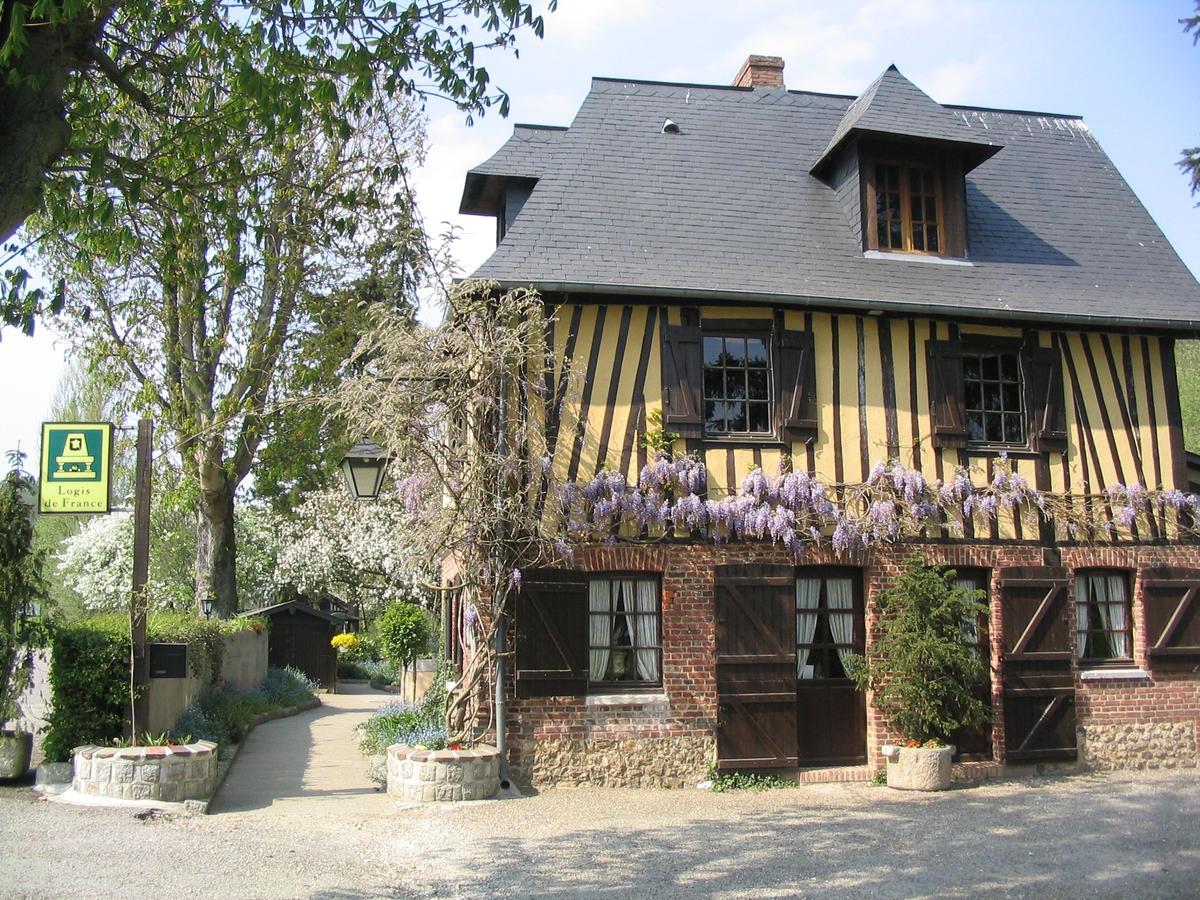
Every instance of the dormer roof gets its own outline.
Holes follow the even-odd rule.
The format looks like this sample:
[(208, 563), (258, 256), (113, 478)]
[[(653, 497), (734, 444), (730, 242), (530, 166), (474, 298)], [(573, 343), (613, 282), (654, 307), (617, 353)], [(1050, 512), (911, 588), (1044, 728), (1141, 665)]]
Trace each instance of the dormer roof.
[(548, 126), (517, 123), (512, 136), (493, 156), (468, 172), (460, 205), (459, 214), (489, 215), (494, 214), (499, 191), (505, 179), (539, 179), (551, 165), (549, 158), (555, 146), (567, 131), (565, 127)]
[(900, 73), (893, 63), (849, 106), (839, 122), (827, 146), (811, 170), (812, 174), (819, 175), (837, 155), (841, 147), (856, 136), (870, 136), (883, 139), (897, 139), (957, 147), (962, 153), (965, 171), (969, 171), (998, 152), (1003, 146), (971, 127), (966, 116), (941, 106)]

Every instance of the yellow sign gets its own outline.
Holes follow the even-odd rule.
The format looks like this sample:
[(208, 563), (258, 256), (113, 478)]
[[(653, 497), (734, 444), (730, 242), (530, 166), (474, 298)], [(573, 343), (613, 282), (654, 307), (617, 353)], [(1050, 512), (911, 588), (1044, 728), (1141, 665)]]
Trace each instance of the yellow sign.
[(110, 484), (113, 426), (109, 423), (43, 422), (39, 487), (39, 509), (41, 513), (85, 514), (110, 512)]

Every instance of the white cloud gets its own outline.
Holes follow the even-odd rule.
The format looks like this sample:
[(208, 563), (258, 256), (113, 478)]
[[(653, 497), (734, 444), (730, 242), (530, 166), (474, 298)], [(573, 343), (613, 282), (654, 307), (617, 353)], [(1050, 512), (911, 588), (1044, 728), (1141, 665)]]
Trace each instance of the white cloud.
[(564, 41), (574, 44), (593, 43), (604, 34), (616, 28), (627, 26), (649, 16), (656, 6), (643, 0), (568, 0), (561, 0), (556, 12), (547, 16), (545, 30), (547, 40)]

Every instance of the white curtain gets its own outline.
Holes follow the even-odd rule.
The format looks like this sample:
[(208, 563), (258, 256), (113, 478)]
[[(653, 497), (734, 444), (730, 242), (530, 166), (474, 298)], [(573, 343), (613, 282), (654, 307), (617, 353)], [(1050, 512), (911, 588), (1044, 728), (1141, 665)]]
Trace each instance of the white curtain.
[[(838, 647), (838, 654), (844, 670), (848, 671), (848, 661), (853, 652), (853, 581), (847, 578), (831, 578), (826, 581), (827, 604), (830, 610), (828, 614), (830, 629), (834, 642), (840, 645), (851, 645)], [(845, 609), (845, 612), (833, 612), (840, 608)]]
[[(974, 644), (978, 648), (979, 643), (978, 624), (974, 617), (965, 617), (961, 623), (961, 628), (964, 635), (970, 643)], [(979, 584), (977, 580), (969, 578), (956, 578), (953, 583), (956, 588), (968, 590), (975, 590), (979, 588)]]
[[(637, 674), (640, 679), (648, 681), (656, 681), (660, 678), (658, 650), (653, 648), (657, 643), (657, 624), (658, 584), (652, 580), (642, 580), (628, 583), (632, 588), (636, 583), (636, 591), (632, 608), (640, 614), (629, 618), (635, 623), (634, 637), (636, 646)], [(631, 609), (628, 593), (626, 599), (626, 608)]]
[[(804, 677), (804, 671), (810, 651), (809, 645), (813, 640), (817, 622), (817, 612), (821, 583), (819, 579), (804, 578), (796, 580), (796, 604), (798, 612), (796, 629), (797, 653), (797, 677)], [(804, 612), (810, 609), (814, 612)]]
[(1079, 575), (1076, 578), (1076, 653), (1079, 658), (1084, 657), (1087, 647), (1087, 643), (1089, 623), (1089, 611), (1091, 599), (1089, 595), (1089, 586), (1095, 581), (1091, 576)]
[[(1099, 608), (1104, 627), (1109, 630), (1109, 636), (1114, 655), (1120, 659), (1130, 656), (1126, 631), (1127, 623), (1126, 580), (1121, 574), (1093, 577), (1092, 582), (1098, 587), (1103, 584), (1106, 603), (1102, 603)], [(1103, 599), (1098, 593), (1097, 599)]]
[(611, 637), (613, 619), (610, 614), (612, 607), (612, 582), (606, 578), (589, 581), (590, 641), (589, 673), (591, 681), (601, 681), (605, 679), (609, 662)]

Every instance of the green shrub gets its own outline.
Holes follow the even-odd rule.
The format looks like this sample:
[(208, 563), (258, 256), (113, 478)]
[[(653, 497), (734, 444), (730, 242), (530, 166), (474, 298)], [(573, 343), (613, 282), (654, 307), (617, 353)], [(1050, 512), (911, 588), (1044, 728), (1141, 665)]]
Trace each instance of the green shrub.
[(130, 697), (129, 666), (130, 645), (128, 617), (107, 615), (86, 619), (54, 629), (51, 636), (51, 659), (49, 677), (52, 693), (52, 702), (43, 744), (46, 760), (50, 762), (68, 762), (74, 747), (89, 744), (109, 744), (121, 737), (126, 709)]
[(954, 569), (927, 566), (919, 553), (907, 558), (904, 571), (879, 597), (877, 634), (869, 661), (859, 657), (852, 660), (848, 672), (860, 688), (874, 691), (874, 703), (906, 740), (922, 743), (950, 738), (959, 728), (974, 726), (986, 721), (987, 709), (975, 695), (975, 687), (987, 677), (986, 665), (975, 644), (969, 640), (966, 628), (988, 611), (981, 601), (985, 592), (954, 586)]
[(714, 766), (709, 772), (709, 779), (712, 783), (712, 791), (717, 792), (723, 792), (739, 790), (760, 791), (792, 787), (797, 787), (795, 780), (785, 779), (773, 774), (767, 773), (721, 772)]
[(298, 670), (289, 667), (284, 669), (271, 668), (260, 687), (252, 691), (207, 688), (186, 708), (171, 733), (178, 741), (188, 737), (212, 741), (220, 746), (227, 746), (242, 741), (253, 719), (265, 713), (300, 705), (313, 698), (314, 685)]
[(391, 604), (380, 616), (377, 625), (377, 638), (382, 657), (398, 668), (405, 667), (421, 652), (427, 647), (430, 639), (430, 632), (427, 618), (423, 610), (415, 604), (401, 602)]
[(0, 725), (19, 716), (18, 700), (29, 683), (32, 666), (31, 648), (42, 642), (41, 629), (30, 614), (32, 603), (45, 598), (45, 583), (42, 573), (45, 551), (34, 549), (34, 531), (32, 510), (33, 478), (14, 468), (0, 483)]

